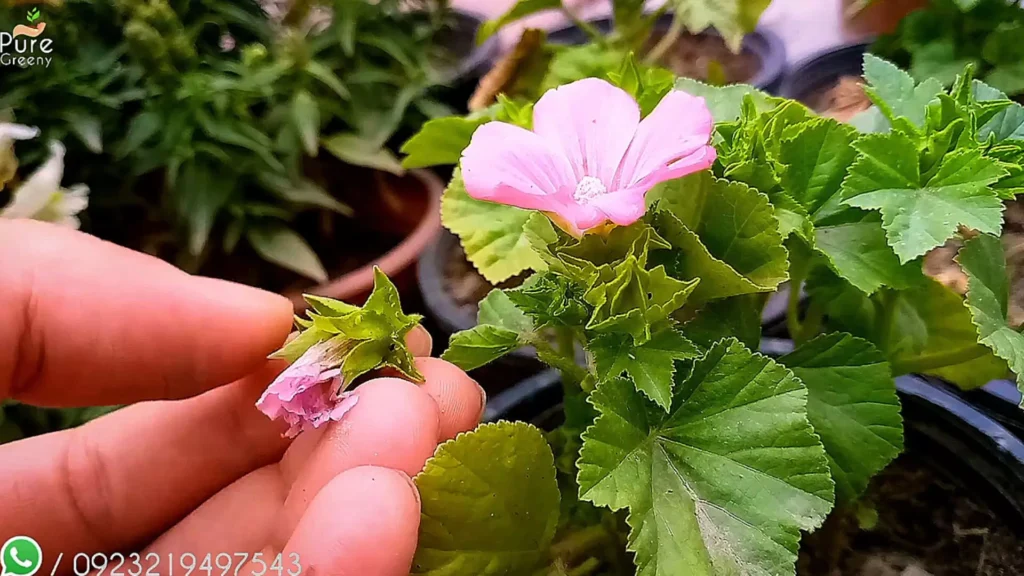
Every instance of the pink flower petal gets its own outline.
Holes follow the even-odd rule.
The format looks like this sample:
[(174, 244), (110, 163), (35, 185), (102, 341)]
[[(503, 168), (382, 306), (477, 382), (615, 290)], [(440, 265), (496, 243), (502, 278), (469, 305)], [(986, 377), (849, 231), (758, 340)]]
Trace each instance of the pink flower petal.
[(612, 189), (612, 181), (640, 121), (640, 111), (636, 102), (628, 93), (606, 81), (595, 78), (587, 78), (547, 91), (535, 105), (533, 119), (535, 132), (563, 153), (572, 167), (575, 178), (573, 185), (586, 175), (600, 179), (607, 188)]
[(682, 91), (674, 90), (666, 95), (651, 114), (640, 123), (620, 165), (611, 189), (622, 189), (643, 186), (649, 188), (662, 181), (677, 178), (709, 166), (715, 159), (714, 149), (709, 144), (714, 121), (702, 98), (693, 96)]
[(642, 217), (646, 211), (645, 194), (647, 189), (632, 188), (606, 194), (591, 201), (590, 205), (602, 213), (602, 220), (609, 219), (617, 225), (624, 226), (630, 225)]
[(470, 144), (463, 152), (461, 161), (462, 173), (467, 192), (471, 197), (529, 209), (554, 210), (558, 204), (552, 196), (563, 190), (573, 188), (576, 183), (567, 160), (555, 151), (537, 134), (510, 124), (499, 122), (490, 122), (479, 127), (474, 133)]

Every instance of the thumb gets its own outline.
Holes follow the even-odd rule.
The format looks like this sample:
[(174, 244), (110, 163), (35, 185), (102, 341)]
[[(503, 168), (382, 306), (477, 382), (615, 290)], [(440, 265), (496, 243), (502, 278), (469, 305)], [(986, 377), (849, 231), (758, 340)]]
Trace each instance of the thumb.
[(420, 503), (418, 493), (410, 478), (401, 472), (387, 468), (364, 466), (345, 471), (333, 479), (320, 490), (299, 522), (286, 547), (283, 556), (298, 559), (304, 574), (352, 576), (408, 576), (415, 551), (420, 519)]

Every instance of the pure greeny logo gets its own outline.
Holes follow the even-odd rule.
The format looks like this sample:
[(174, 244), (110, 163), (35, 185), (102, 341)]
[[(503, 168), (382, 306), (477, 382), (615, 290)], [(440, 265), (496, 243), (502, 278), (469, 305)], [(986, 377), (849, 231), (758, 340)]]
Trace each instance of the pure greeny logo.
[(25, 536), (15, 536), (6, 541), (0, 551), (0, 576), (32, 576), (40, 569), (42, 562), (42, 550), (38, 543), (32, 538)]
[[(29, 24), (18, 24), (9, 32), (0, 32), (0, 66), (9, 66), (24, 67), (38, 66), (49, 67), (53, 60), (52, 56), (54, 49), (54, 37), (41, 37), (47, 26), (46, 22), (42, 20), (42, 14), (37, 7), (27, 11), (26, 20)], [(54, 36), (51, 32), (47, 36)]]

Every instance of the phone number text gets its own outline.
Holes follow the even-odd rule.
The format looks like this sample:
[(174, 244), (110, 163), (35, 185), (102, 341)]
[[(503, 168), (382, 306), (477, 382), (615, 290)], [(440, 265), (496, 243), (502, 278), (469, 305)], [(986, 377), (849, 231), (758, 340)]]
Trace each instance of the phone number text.
[(151, 554), (132, 553), (128, 554), (116, 553), (109, 554), (97, 553), (92, 554), (78, 553), (72, 559), (74, 575), (79, 576), (270, 576), (300, 576), (303, 572), (298, 553), (270, 555), (261, 552), (251, 553), (239, 552), (231, 553), (223, 552), (200, 555), (188, 553)]

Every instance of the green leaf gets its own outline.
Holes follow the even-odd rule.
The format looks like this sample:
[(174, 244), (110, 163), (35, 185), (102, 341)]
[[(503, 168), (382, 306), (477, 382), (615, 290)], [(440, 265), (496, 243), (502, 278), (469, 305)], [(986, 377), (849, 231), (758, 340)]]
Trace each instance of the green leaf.
[(683, 360), (695, 357), (699, 354), (697, 348), (672, 327), (668, 327), (653, 334), (649, 341), (641, 345), (636, 345), (628, 335), (615, 333), (601, 335), (591, 340), (587, 347), (588, 351), (593, 355), (600, 382), (616, 378), (625, 372), (636, 388), (667, 411), (670, 407), (675, 369), (675, 360)]
[(583, 298), (583, 290), (573, 283), (565, 276), (548, 272), (540, 272), (530, 277), (521, 287), (504, 292), (516, 307), (536, 320), (539, 326), (579, 326), (584, 324), (592, 312)]
[(556, 87), (589, 77), (604, 78), (611, 71), (616, 70), (627, 56), (628, 52), (609, 43), (589, 42), (578, 46), (558, 47), (549, 64), (540, 86), (539, 94)]
[(320, 283), (327, 282), (328, 276), (318, 257), (302, 237), (290, 229), (283, 226), (266, 226), (248, 229), (246, 235), (249, 242), (255, 250), (263, 259)]
[(377, 169), (400, 175), (404, 173), (404, 169), (392, 152), (379, 143), (350, 133), (340, 133), (324, 138), (322, 143), (325, 148), (338, 158), (353, 165)]
[(271, 173), (263, 173), (259, 175), (260, 183), (285, 200), (299, 204), (321, 207), (348, 216), (353, 216), (352, 208), (341, 202), (313, 181), (305, 178), (295, 181), (286, 177)]
[(837, 501), (852, 503), (866, 488), (870, 479), (892, 461), (903, 449), (902, 418), (894, 381), (884, 357), (870, 342), (840, 332), (816, 337), (778, 360), (803, 381), (808, 391), (807, 416), (824, 446), (836, 488)]
[(448, 361), (465, 370), (471, 370), (487, 364), (509, 353), (522, 346), (519, 333), (509, 329), (491, 325), (480, 324), (468, 330), (461, 331), (452, 335), (448, 347), (442, 355), (442, 359)]
[(782, 189), (801, 205), (815, 224), (843, 209), (839, 193), (842, 182), (857, 153), (852, 144), (858, 135), (853, 128), (829, 118), (819, 118), (803, 124), (802, 129), (793, 136), (783, 140), (780, 149), (779, 161), (785, 168), (781, 180)]
[(883, 135), (866, 135), (853, 144), (859, 154), (842, 186), (845, 204), (861, 208), (880, 210), (887, 239), (903, 264), (942, 244), (955, 233), (959, 224), (988, 233), (998, 233), (1002, 225), (1002, 204), (998, 195), (989, 187), (1009, 172), (976, 149), (959, 149), (945, 155), (933, 175), (921, 175), (916, 146), (908, 136), (896, 131)]
[(319, 148), (320, 111), (316, 102), (308, 92), (301, 90), (294, 95), (291, 105), (292, 121), (303, 145), (305, 152), (308, 156), (316, 156)]
[(336, 95), (345, 100), (350, 98), (351, 94), (347, 88), (330, 68), (321, 63), (311, 59), (306, 65), (305, 71), (334, 91)]
[(917, 86), (911, 76), (893, 64), (867, 52), (864, 57), (864, 76), (869, 85), (864, 88), (866, 93), (892, 123), (896, 124), (896, 118), (905, 118), (913, 127), (923, 128), (928, 104), (942, 91), (943, 85), (937, 79), (926, 80)]
[(506, 292), (500, 289), (494, 289), (479, 303), (478, 323), (495, 326), (522, 333), (532, 332), (534, 328), (533, 321), (525, 314), (523, 310), (519, 309)]
[[(978, 131), (979, 140), (986, 141), (994, 134), (996, 143), (1009, 139), (1024, 139), (1024, 107), (1017, 103), (1013, 102), (982, 125)], [(974, 96), (979, 101), (998, 101), (1006, 99), (1006, 95), (1001, 91), (978, 80), (974, 80), (973, 85)]]
[(734, 52), (739, 52), (743, 37), (755, 29), (761, 14), (767, 7), (771, 0), (669, 0), (668, 5), (673, 8), (675, 15), (691, 33), (698, 34), (711, 27), (721, 34), (727, 45)]
[(952, 85), (968, 64), (977, 64), (977, 60), (970, 58), (957, 58), (955, 54), (956, 50), (951, 40), (930, 43), (913, 50), (911, 57), (910, 74), (917, 80), (921, 82), (937, 82), (944, 86)]
[(411, 571), (415, 575), (446, 576), (494, 576), (518, 574), (531, 574), (545, 563), (558, 521), (560, 499), (552, 453), (542, 432), (529, 424), (504, 422), (484, 424), (441, 445), (415, 479), (421, 501), (421, 515), (418, 544)]
[(205, 248), (211, 232), (221, 212), (227, 205), (236, 186), (236, 175), (230, 172), (218, 171), (216, 167), (207, 162), (192, 160), (182, 166), (180, 174), (173, 185), (175, 199), (178, 203), (178, 213), (188, 225), (188, 247), (191, 254), (199, 256)]
[(967, 241), (959, 253), (957, 259), (968, 277), (967, 305), (978, 332), (979, 342), (989, 348), (999, 357), (1005, 360), (1016, 377), (1018, 388), (1024, 392), (1024, 335), (1009, 326), (1007, 316), (1010, 289), (1003, 249), (999, 238), (995, 236), (981, 235)]
[(903, 264), (886, 242), (885, 234), (877, 219), (817, 228), (815, 232), (815, 248), (825, 255), (830, 265), (836, 273), (860, 290), (869, 295), (882, 287), (897, 289), (906, 289), (921, 278), (920, 262), (914, 261)]
[(1009, 94), (1018, 95), (1024, 91), (1024, 65), (1020, 61), (1007, 64), (1001, 64), (996, 66), (985, 76), (985, 80), (990, 84), (999, 89)]
[(656, 229), (676, 250), (675, 262), (667, 266), (676, 278), (701, 279), (691, 298), (697, 302), (757, 292), (771, 291), (788, 278), (787, 252), (767, 196), (741, 183), (722, 180), (705, 171), (662, 184), (653, 193), (661, 210), (656, 216)]
[(833, 487), (824, 450), (806, 417), (807, 390), (789, 370), (731, 340), (714, 345), (705, 357), (696, 361), (691, 374), (676, 385), (668, 414), (641, 394), (625, 379), (604, 381), (590, 397), (600, 416), (584, 434), (578, 476), (581, 499), (616, 510), (629, 507), (629, 549), (636, 552), (637, 576), (720, 576), (736, 574), (793, 574), (801, 530), (810, 530), (820, 525), (833, 503)]
[(469, 145), (472, 135), (477, 128), (491, 119), (485, 116), (474, 118), (453, 116), (449, 117), (433, 119), (426, 122), (420, 131), (402, 145), (401, 152), (407, 155), (402, 161), (402, 166), (407, 169), (449, 164), (458, 164), (463, 150)]
[(665, 319), (673, 312), (682, 306), (698, 284), (700, 280), (682, 281), (669, 276), (662, 265), (648, 271), (642, 268), (635, 256), (630, 256), (614, 267), (602, 266), (601, 273), (584, 296), (585, 300), (594, 307), (594, 311), (586, 326), (587, 329), (599, 333), (616, 332), (630, 334), (639, 346), (650, 339), (652, 326)]
[(102, 125), (100, 119), (92, 115), (72, 111), (66, 115), (70, 127), (72, 131), (87, 148), (91, 152), (95, 154), (99, 154), (103, 152), (102, 131)]
[(761, 337), (761, 322), (763, 299), (760, 294), (751, 294), (710, 301), (697, 312), (696, 316), (685, 323), (682, 327), (683, 335), (697, 345), (705, 349), (722, 339), (734, 337), (750, 349), (758, 349)]
[(526, 225), (535, 212), (505, 205), (473, 199), (467, 194), (460, 172), (457, 170), (442, 199), (441, 214), (443, 224), (461, 239), (467, 258), (490, 283), (497, 284), (525, 270), (543, 268), (543, 262), (532, 249), (527, 234)]
[(757, 111), (762, 112), (769, 110), (774, 107), (768, 95), (749, 85), (743, 84), (737, 84), (725, 86), (712, 86), (693, 79), (683, 77), (678, 79), (675, 84), (675, 89), (680, 90), (692, 95), (705, 98), (705, 102), (716, 124), (738, 120), (741, 114), (742, 104), (746, 96), (750, 95)]
[(544, 10), (560, 8), (562, 5), (561, 0), (517, 0), (515, 4), (507, 11), (497, 18), (485, 22), (478, 28), (476, 39), (477, 43), (481, 44), (496, 33), (500, 29), (508, 24), (525, 17)]

